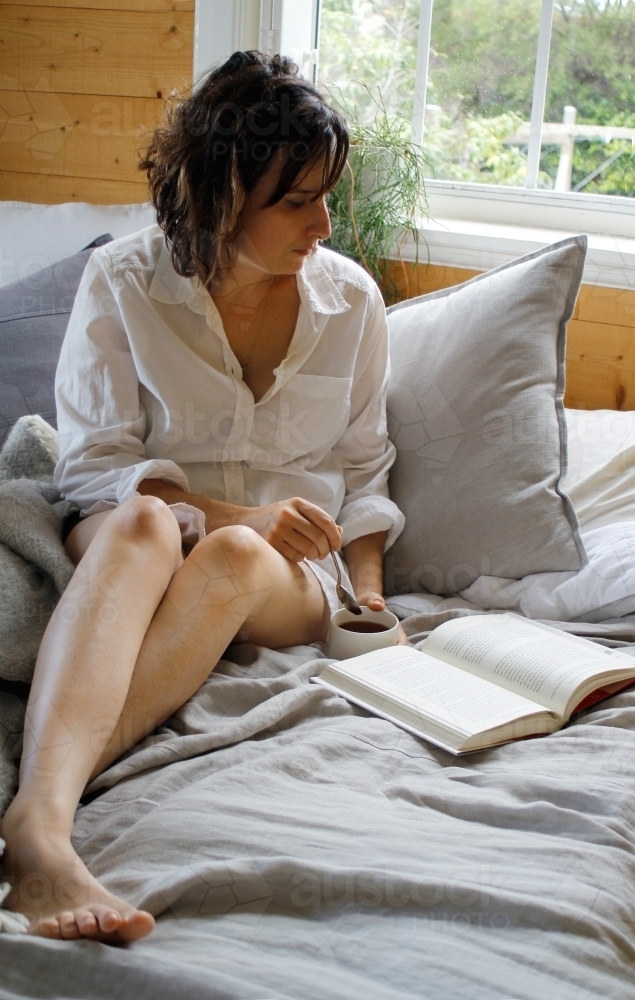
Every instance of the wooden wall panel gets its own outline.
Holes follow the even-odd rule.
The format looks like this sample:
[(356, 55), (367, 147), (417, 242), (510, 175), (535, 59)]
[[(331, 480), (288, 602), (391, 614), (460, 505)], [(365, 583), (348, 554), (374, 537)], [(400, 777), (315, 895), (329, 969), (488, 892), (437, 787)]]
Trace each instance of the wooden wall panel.
[(607, 288), (599, 286), (582, 285), (580, 291), (573, 316), (573, 320), (582, 320), (588, 322), (635, 328), (635, 291), (620, 289)]
[(50, 0), (21, 0), (20, 7), (33, 6), (68, 8), (81, 8), (107, 10), (165, 11), (166, 10), (195, 12), (195, 0), (54, 0), (53, 4)]
[(96, 204), (139, 204), (147, 201), (148, 196), (146, 183), (50, 175), (43, 172), (39, 173), (12, 172), (0, 170), (0, 191), (2, 200), (14, 200), (45, 204), (57, 204), (74, 201)]
[(187, 11), (147, 12), (131, 10), (92, 10), (3, 4), (0, 8), (0, 39), (2, 51), (2, 89), (33, 90), (47, 89), (62, 94), (93, 94), (150, 97), (166, 96), (174, 87), (179, 90), (192, 81), (193, 15)]
[(2, 169), (12, 172), (42, 172), (65, 176), (143, 182), (144, 178), (140, 172), (136, 178), (138, 152), (147, 146), (153, 127), (162, 117), (165, 103), (161, 100), (31, 92), (13, 93), (0, 91), (0, 113), (13, 112), (0, 137), (0, 150)]
[(399, 298), (409, 298), (435, 291), (464, 282), (481, 272), (477, 271), (438, 265), (416, 264), (391, 259), (388, 263), (388, 273), (390, 281), (394, 283), (398, 291)]
[(138, 171), (139, 153), (146, 147), (152, 130), (164, 113), (164, 97), (191, 87), (194, 32), (194, 0), (26, 0), (22, 3), (0, 3), (0, 198), (47, 203), (80, 200), (96, 203), (146, 202), (147, 190), (144, 175)]
[[(582, 284), (567, 336), (566, 381), (565, 405), (573, 408), (635, 410), (635, 291), (608, 288)], [(388, 270), (403, 299), (458, 284), (471, 278), (479, 272), (434, 265), (405, 265), (405, 269), (399, 261), (390, 261)]]
[(572, 319), (568, 328), (567, 351), (567, 388), (564, 405), (585, 409), (635, 410), (635, 328)]

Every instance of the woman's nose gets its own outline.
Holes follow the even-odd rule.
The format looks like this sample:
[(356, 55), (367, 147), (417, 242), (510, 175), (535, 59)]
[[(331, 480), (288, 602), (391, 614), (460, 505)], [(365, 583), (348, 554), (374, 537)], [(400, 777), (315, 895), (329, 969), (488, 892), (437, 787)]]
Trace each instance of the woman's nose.
[(328, 239), (331, 233), (331, 227), (328, 209), (325, 198), (321, 198), (314, 203), (315, 209), (310, 226), (310, 235), (322, 240)]

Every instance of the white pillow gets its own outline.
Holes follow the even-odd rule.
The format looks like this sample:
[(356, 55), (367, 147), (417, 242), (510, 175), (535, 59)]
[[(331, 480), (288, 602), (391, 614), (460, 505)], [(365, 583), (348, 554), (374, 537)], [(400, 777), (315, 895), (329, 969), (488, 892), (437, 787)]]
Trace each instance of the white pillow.
[(20, 280), (58, 261), (75, 254), (101, 234), (110, 233), (116, 239), (133, 233), (156, 223), (155, 209), (148, 203), (120, 205), (97, 205), (73, 202), (53, 205), (14, 201), (0, 201), (0, 287), (16, 280)]
[(550, 620), (599, 622), (635, 613), (635, 467), (635, 411), (596, 410), (597, 411), (566, 410), (569, 470), (562, 486), (573, 503), (579, 520), (589, 561), (579, 572), (541, 573), (516, 580), (483, 575), (457, 597), (444, 599), (436, 595), (414, 593), (389, 599), (388, 607), (403, 617), (416, 613), (428, 613), (454, 607), (477, 607), (483, 610), (511, 610), (529, 617)]
[(600, 527), (627, 521), (635, 521), (635, 411), (596, 410), (592, 411), (567, 409), (568, 471), (562, 487), (573, 503), (581, 528), (584, 532)]
[(385, 557), (385, 584), (388, 595), (426, 589), (449, 595), (463, 589), (485, 572), (519, 579), (531, 573), (579, 570), (586, 560), (573, 507), (559, 485), (566, 457), (566, 424), (563, 410), (565, 329), (573, 310), (582, 274), (587, 241), (583, 236), (567, 238), (456, 286), (399, 303), (389, 309), (391, 373), (387, 396), (388, 432), (398, 452), (389, 479), (390, 496), (406, 517), (405, 528)]

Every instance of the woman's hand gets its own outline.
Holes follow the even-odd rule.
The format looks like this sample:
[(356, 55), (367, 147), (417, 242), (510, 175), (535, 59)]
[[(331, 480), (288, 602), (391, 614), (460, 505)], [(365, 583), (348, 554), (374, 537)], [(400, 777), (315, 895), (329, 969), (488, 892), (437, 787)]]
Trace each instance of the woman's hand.
[[(386, 605), (383, 596), (375, 592), (369, 592), (356, 597), (358, 605), (368, 607), (371, 611), (378, 612), (386, 610)], [(399, 625), (397, 637), (397, 645), (408, 645), (407, 637), (401, 625)]]
[(330, 548), (337, 552), (341, 546), (341, 530), (332, 518), (320, 508), (301, 498), (297, 497), (259, 507), (242, 509), (237, 522), (250, 527), (290, 561), (300, 562), (305, 558), (314, 560), (326, 557)]
[(386, 610), (385, 601), (382, 595), (378, 593), (370, 591), (357, 596), (356, 594), (356, 600), (359, 605), (368, 607), (371, 611), (378, 612)]

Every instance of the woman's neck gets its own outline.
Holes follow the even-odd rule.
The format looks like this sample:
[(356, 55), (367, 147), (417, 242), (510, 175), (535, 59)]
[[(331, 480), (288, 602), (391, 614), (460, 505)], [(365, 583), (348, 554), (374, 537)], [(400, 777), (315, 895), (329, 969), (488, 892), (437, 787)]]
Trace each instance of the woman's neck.
[(237, 261), (215, 281), (211, 285), (210, 293), (215, 298), (219, 298), (239, 304), (251, 305), (254, 300), (259, 301), (264, 293), (271, 287), (273, 283), (282, 284), (282, 279), (286, 279), (290, 276), (272, 274), (264, 269), (249, 262)]

